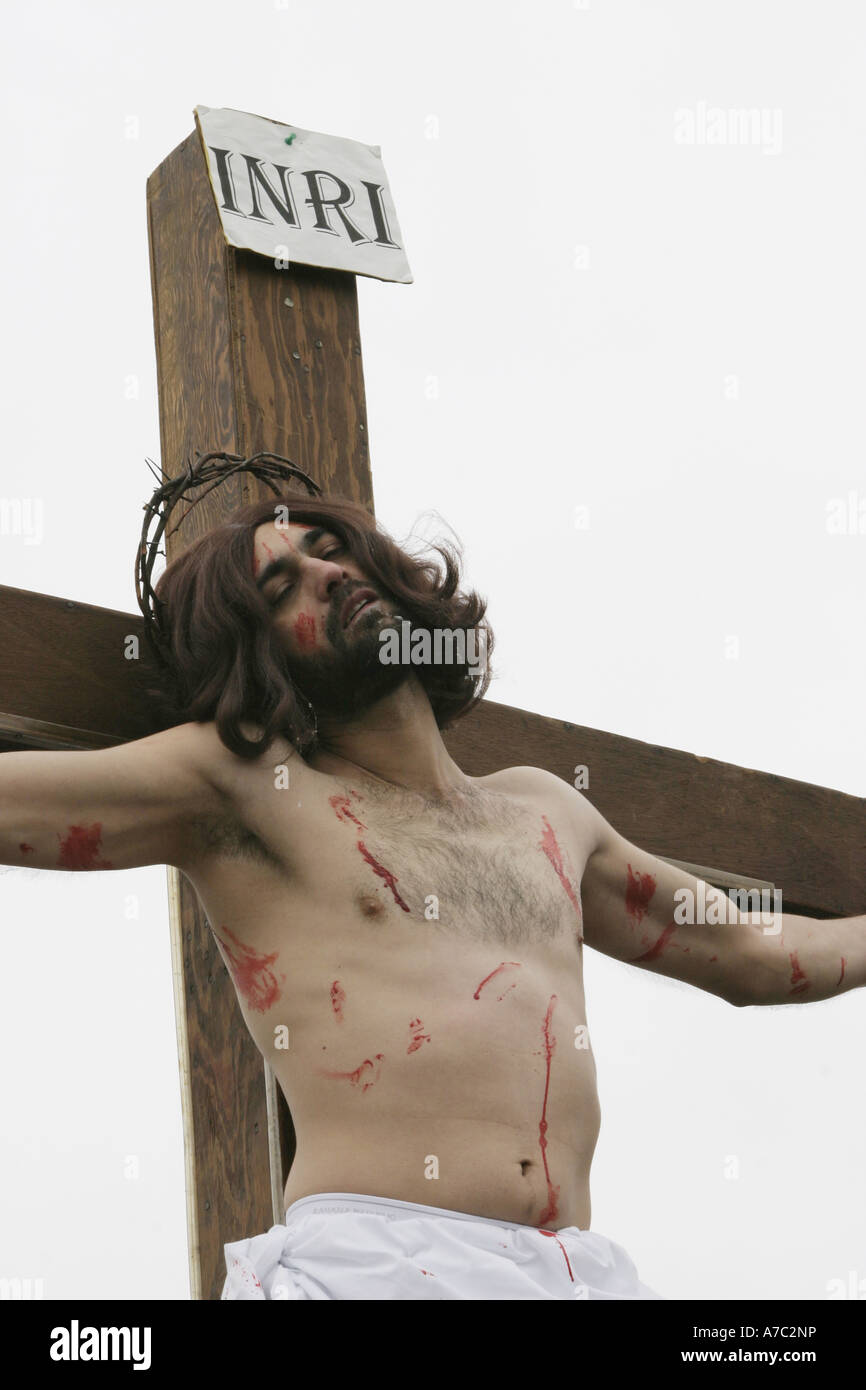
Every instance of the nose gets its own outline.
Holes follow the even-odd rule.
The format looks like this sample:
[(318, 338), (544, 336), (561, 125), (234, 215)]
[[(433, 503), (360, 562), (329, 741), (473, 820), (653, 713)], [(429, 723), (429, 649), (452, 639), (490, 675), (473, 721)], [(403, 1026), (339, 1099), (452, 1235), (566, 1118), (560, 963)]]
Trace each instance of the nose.
[(352, 580), (344, 566), (335, 561), (328, 560), (310, 559), (308, 563), (315, 565), (314, 588), (317, 598), (327, 604), (331, 604), (334, 600), (335, 591), (343, 590), (347, 592)]

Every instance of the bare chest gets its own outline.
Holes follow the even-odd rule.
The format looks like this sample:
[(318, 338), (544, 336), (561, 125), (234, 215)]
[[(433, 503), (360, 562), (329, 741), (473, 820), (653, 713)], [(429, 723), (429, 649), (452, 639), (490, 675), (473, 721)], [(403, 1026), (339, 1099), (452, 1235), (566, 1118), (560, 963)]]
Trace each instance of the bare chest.
[(288, 892), (370, 926), (411, 920), (428, 923), (438, 933), (515, 947), (569, 936), (581, 940), (580, 882), (583, 868), (581, 848), (554, 807), (484, 789), (459, 807), (424, 804), (420, 799), (318, 777), (282, 805), (253, 817), (255, 836), (269, 861), (261, 871), (280, 874), (285, 866)]

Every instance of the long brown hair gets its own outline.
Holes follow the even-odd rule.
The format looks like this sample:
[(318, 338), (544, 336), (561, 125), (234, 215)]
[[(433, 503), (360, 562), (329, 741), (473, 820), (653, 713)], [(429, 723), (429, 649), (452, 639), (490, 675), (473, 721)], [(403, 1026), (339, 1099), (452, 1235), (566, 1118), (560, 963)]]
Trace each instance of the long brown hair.
[[(427, 693), (439, 729), (446, 729), (471, 710), (483, 697), (490, 683), (489, 656), (493, 648), (493, 633), (484, 618), (488, 600), (459, 590), (461, 550), (448, 541), (432, 544), (444, 564), (444, 575), (435, 561), (407, 555), (363, 506), (340, 495), (312, 496), (288, 493), (248, 505), (195, 541), (164, 570), (155, 587), (168, 640), (162, 650), (162, 685), (152, 691), (159, 728), (189, 721), (214, 721), (222, 744), (243, 758), (256, 758), (278, 733), (286, 736), (301, 755), (309, 756), (317, 746), (316, 720), (310, 706), (293, 684), (289, 659), (274, 633), (272, 611), (254, 579), (254, 532), (258, 526), (289, 515), (291, 523), (319, 523), (340, 538), (364, 575), (403, 605), (415, 628), (462, 630), (467, 634), (467, 661), (411, 666)], [(485, 655), (480, 673), (473, 674), (469, 631)], [(258, 743), (243, 735), (241, 722), (259, 726), (264, 732)]]

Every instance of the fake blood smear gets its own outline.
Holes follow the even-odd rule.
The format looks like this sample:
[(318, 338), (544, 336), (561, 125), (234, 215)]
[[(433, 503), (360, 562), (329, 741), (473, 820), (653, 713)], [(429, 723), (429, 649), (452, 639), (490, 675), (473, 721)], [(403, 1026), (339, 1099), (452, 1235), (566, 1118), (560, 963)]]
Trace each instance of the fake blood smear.
[[(411, 910), (399, 894), (396, 887), (397, 880), (394, 874), (378, 862), (369, 852), (363, 840), (359, 837), (357, 841), (358, 849), (377, 875), (383, 879), (390, 890), (398, 906), (407, 913)], [(329, 798), (329, 803), (340, 820), (352, 820), (358, 828), (363, 830), (367, 828), (351, 811), (348, 797), (337, 795)]]
[(415, 1019), (408, 1024), (412, 1034), (412, 1039), (407, 1050), (407, 1055), (417, 1051), (425, 1041), (430, 1041), (430, 1036), (424, 1032), (424, 1025), (420, 1019)]
[(348, 1080), (352, 1086), (360, 1086), (362, 1093), (371, 1087), (379, 1078), (381, 1063), (384, 1059), (384, 1054), (375, 1054), (374, 1060), (366, 1059), (352, 1072), (328, 1071), (319, 1070), (319, 1074), (329, 1079)]
[(221, 927), (219, 931), (230, 937), (236, 949), (226, 945), (221, 936), (215, 931), (228, 959), (229, 967), (239, 992), (249, 1007), (255, 1011), (263, 1013), (281, 997), (277, 977), (272, 967), (278, 956), (277, 952), (268, 955), (260, 953), (243, 943), (226, 927)]
[(359, 849), (376, 874), (382, 877), (391, 891), (398, 906), (406, 912), (410, 912), (410, 908), (403, 900), (396, 888), (396, 878), (393, 873), (380, 864), (374, 858), (369, 852), (363, 842), (359, 838), (358, 843)]
[[(273, 552), (266, 542), (262, 541), (262, 545), (270, 560), (272, 561), (275, 557)], [(260, 566), (259, 563), (258, 557), (254, 555), (254, 579), (258, 576)]]
[[(501, 971), (509, 967), (521, 968), (520, 963), (514, 962), (502, 962), (499, 966), (481, 981), (473, 996), (476, 1001), (479, 1000), (480, 993), (483, 987)], [(507, 990), (497, 997), (500, 1002), (504, 996)], [(511, 984), (508, 988), (513, 988), (515, 984)]]
[(243, 1280), (251, 1283), (255, 1287), (262, 1289), (261, 1283), (256, 1275), (251, 1271), (242, 1266), (238, 1258), (233, 1256), (231, 1262), (236, 1275)]
[(22, 854), (31, 853), (35, 852), (34, 847), (30, 845), (25, 842), (19, 843), (19, 850)]
[(841, 965), (841, 970), (837, 985), (841, 983), (844, 976), (846, 964), (846, 959), (843, 955), (840, 959)]
[(359, 829), (366, 829), (365, 825), (356, 817), (350, 808), (349, 798), (346, 796), (337, 795), (329, 797), (329, 802), (339, 819), (344, 820), (352, 820)]
[(554, 832), (546, 817), (542, 816), (545, 828), (540, 845), (558, 876), (578, 915), (578, 919), (582, 918), (579, 901), (574, 889), (563, 867), (563, 857)]
[(540, 1230), (540, 1234), (554, 1238), (559, 1245), (565, 1259), (569, 1274), (573, 1283), (575, 1281), (566, 1250), (561, 1241), (554, 1231)]
[(96, 823), (91, 826), (70, 826), (64, 839), (57, 833), (60, 840), (59, 867), (71, 870), (111, 869), (112, 865), (109, 861), (98, 858), (101, 842), (102, 823)]
[(791, 983), (793, 987), (788, 993), (792, 994), (802, 993), (809, 985), (808, 979), (800, 967), (798, 959), (798, 954), (796, 951), (788, 954), (792, 966)]
[(676, 928), (676, 923), (671, 922), (663, 931), (652, 947), (647, 951), (634, 959), (637, 961), (646, 961), (658, 958), (662, 953), (669, 940)]
[(546, 1111), (549, 1089), (551, 1061), (557, 1040), (550, 1035), (550, 1023), (557, 996), (551, 997), (542, 1028), (545, 1048), (546, 1064), (546, 1079), (542, 1115), (539, 1125), (539, 1140), (548, 1192), (548, 1204), (539, 1220), (540, 1228), (547, 1221), (557, 1219), (557, 1203), (560, 1189), (552, 1185), (546, 1156), (547, 1142), (546, 1134), (548, 1126), (546, 1116)]
[(342, 1008), (346, 998), (345, 992), (336, 979), (332, 984), (330, 991), (331, 1006), (338, 1021), (343, 1022), (343, 1017)]
[(314, 647), (316, 639), (315, 620), (313, 615), (303, 613), (298, 616), (293, 626), (294, 635), (299, 648), (306, 649)]
[(648, 908), (657, 886), (656, 880), (652, 874), (634, 874), (629, 863), (626, 870), (628, 875), (625, 898), (626, 911), (635, 926), (639, 925)]

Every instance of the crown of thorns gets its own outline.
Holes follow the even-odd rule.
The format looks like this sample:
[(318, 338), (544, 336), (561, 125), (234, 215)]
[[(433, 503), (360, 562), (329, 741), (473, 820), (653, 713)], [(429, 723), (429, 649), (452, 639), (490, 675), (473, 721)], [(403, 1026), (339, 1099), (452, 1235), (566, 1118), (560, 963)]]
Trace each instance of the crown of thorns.
[[(283, 490), (273, 480), (278, 479), (284, 483), (296, 479), (304, 484), (311, 495), (322, 495), (322, 490), (312, 478), (286, 458), (270, 453), (259, 453), (249, 458), (223, 452), (213, 452), (196, 458), (194, 465), (187, 459), (184, 471), (174, 478), (169, 478), (160, 467), (159, 472), (163, 480), (143, 507), (145, 515), (136, 563), (135, 581), (137, 601), (144, 618), (146, 636), (155, 652), (161, 656), (167, 637), (162, 617), (163, 601), (156, 596), (150, 580), (157, 555), (167, 553), (159, 548), (174, 508), (193, 489), (209, 484), (205, 492), (194, 500), (166, 535), (173, 535), (194, 507), (216, 487), (238, 472), (250, 472), (279, 496)], [(146, 462), (156, 478), (151, 459)]]

